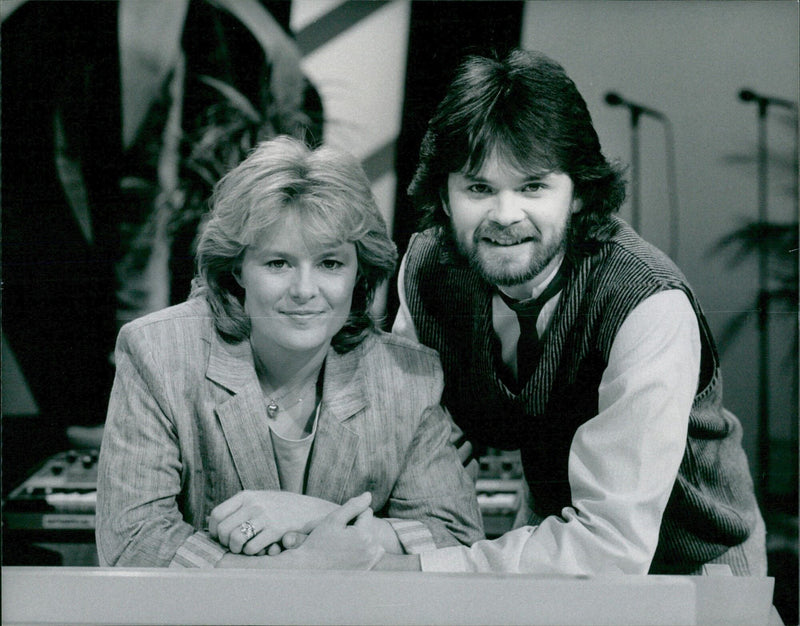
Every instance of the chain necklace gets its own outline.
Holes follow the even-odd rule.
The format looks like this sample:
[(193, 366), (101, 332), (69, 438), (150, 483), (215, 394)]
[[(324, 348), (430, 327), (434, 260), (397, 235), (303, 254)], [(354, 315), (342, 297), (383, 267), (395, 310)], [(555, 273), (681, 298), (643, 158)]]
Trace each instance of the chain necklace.
[(298, 404), (302, 403), (307, 394), (306, 394), (305, 390), (310, 383), (315, 383), (315, 380), (308, 380), (298, 389), (303, 391), (303, 394), (293, 402), (282, 407), (278, 403), (290, 396), (295, 388), (291, 388), (281, 395), (277, 397), (270, 396), (266, 407), (268, 416), (270, 419), (275, 419), (281, 410), (286, 411)]
[[(298, 404), (302, 403), (307, 394), (307, 386), (314, 385), (316, 395), (316, 385), (318, 377), (318, 371), (312, 375), (308, 375), (293, 385), (290, 385), (285, 392), (277, 396), (267, 394), (262, 383), (262, 389), (267, 397), (267, 402), (266, 406), (267, 414), (270, 419), (276, 419), (280, 411), (287, 411)], [(255, 357), (257, 368), (261, 370), (262, 374), (266, 378), (266, 369), (256, 351), (253, 348), (253, 353)], [(295, 394), (299, 391), (304, 392), (297, 399), (287, 405), (281, 406), (279, 403), (290, 396)]]

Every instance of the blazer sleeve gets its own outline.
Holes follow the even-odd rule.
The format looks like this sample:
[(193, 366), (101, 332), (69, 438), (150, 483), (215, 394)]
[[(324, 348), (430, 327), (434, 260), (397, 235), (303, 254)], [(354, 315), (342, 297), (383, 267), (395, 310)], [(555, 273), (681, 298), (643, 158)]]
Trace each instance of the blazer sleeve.
[[(473, 480), (465, 469), (451, 440), (450, 421), (440, 402), (443, 384), (441, 370), (438, 365), (427, 375), (428, 389), (427, 405), (416, 422), (417, 426), (409, 445), (405, 462), (390, 495), (386, 512), (387, 517), (421, 521), (432, 535), (435, 548), (463, 544), (468, 545), (484, 537), (482, 520), (476, 497)], [(414, 535), (404, 536), (401, 525), (392, 524), (407, 552)], [(416, 387), (421, 392), (420, 385), (407, 385), (406, 394)]]
[(154, 566), (213, 566), (227, 551), (202, 532), (198, 532), (183, 519), (178, 503), (181, 492), (181, 456), (177, 430), (170, 416), (170, 380), (153, 355), (152, 340), (147, 340), (144, 331), (128, 325), (120, 332), (115, 353), (117, 371), (111, 394), (98, 466), (98, 495), (96, 519), (96, 538), (100, 565), (147, 567)]

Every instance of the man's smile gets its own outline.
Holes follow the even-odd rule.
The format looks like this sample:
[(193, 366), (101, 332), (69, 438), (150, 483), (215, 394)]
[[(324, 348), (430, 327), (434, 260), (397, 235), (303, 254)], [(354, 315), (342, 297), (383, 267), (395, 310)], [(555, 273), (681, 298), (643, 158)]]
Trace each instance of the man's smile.
[(518, 237), (510, 238), (493, 236), (489, 237), (481, 237), (481, 242), (487, 243), (491, 245), (503, 247), (511, 247), (520, 245), (534, 241), (532, 237), (516, 238)]

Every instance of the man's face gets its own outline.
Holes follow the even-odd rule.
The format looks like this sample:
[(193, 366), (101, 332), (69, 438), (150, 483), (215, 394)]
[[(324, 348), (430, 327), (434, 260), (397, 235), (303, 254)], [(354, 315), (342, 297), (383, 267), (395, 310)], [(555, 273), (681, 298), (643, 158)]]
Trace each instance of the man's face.
[(567, 242), (567, 230), (572, 214), (580, 210), (580, 202), (573, 197), (574, 186), (569, 176), (558, 172), (526, 174), (507, 165), (493, 153), (488, 157), (479, 171), (472, 176), (463, 172), (450, 173), (447, 183), (448, 201), (444, 207), (449, 216), (454, 236), (460, 250), (469, 260), (472, 266), (490, 283), (506, 286), (518, 285), (531, 280), (545, 269), (565, 249)]

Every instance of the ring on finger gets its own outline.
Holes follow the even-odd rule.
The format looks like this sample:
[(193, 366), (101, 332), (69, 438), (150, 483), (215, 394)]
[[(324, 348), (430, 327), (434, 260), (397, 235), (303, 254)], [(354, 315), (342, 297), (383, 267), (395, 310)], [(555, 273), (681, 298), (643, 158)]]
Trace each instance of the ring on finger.
[(254, 525), (249, 520), (242, 523), (239, 528), (240, 533), (244, 536), (245, 542), (250, 540), (257, 534)]

